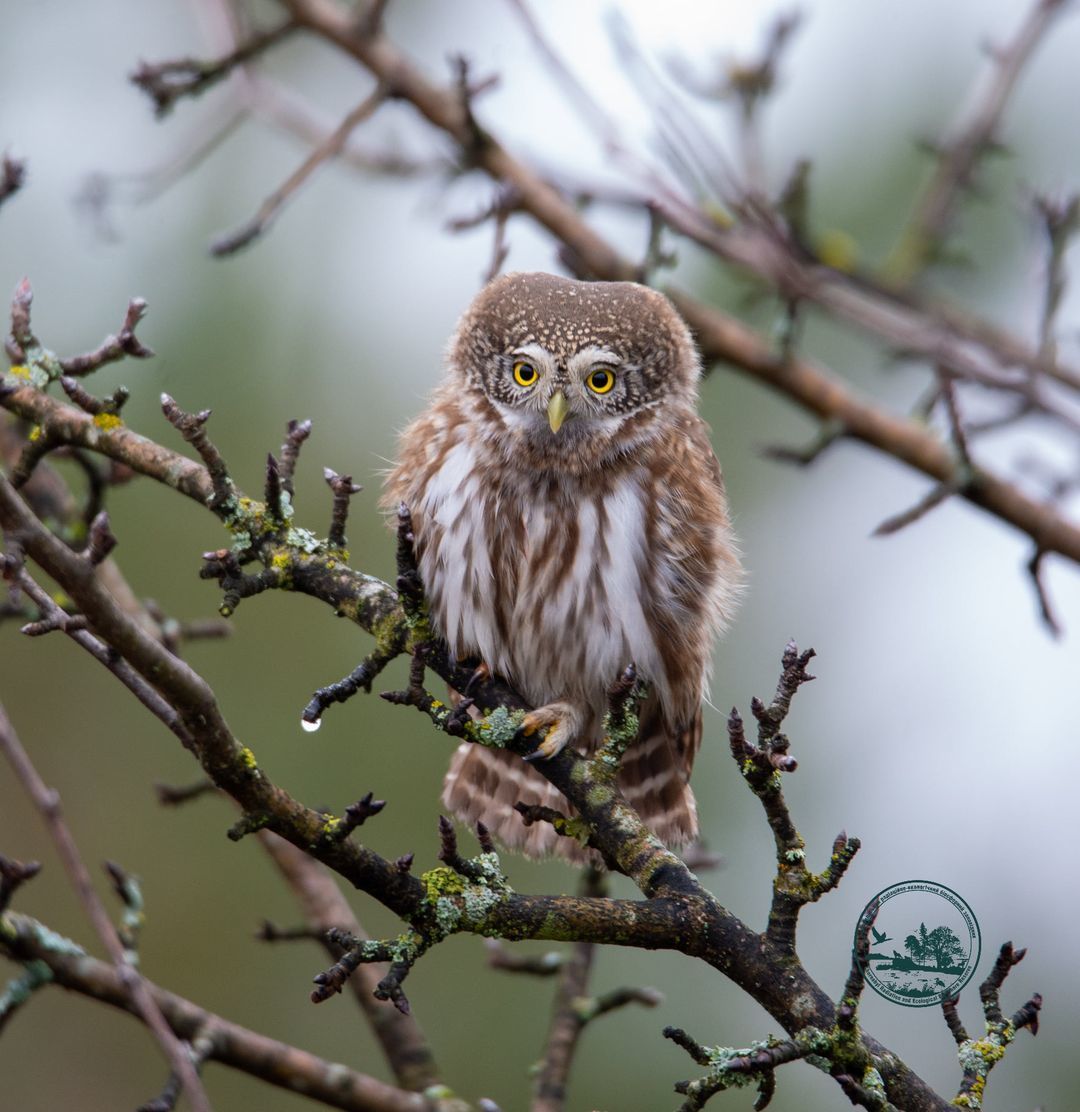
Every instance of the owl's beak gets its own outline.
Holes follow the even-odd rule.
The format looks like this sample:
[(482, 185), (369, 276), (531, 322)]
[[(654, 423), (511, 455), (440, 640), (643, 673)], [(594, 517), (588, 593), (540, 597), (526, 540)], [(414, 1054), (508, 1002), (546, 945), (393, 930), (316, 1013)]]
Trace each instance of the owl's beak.
[(553, 433), (558, 433), (567, 415), (569, 406), (565, 395), (562, 390), (557, 390), (550, 399), (547, 408), (547, 413), (550, 427)]

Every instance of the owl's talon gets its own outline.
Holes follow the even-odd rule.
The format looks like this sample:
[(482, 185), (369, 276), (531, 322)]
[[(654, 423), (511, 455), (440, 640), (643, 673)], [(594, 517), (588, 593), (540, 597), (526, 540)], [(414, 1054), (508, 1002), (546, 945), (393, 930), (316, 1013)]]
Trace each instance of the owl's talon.
[(572, 741), (580, 730), (580, 713), (571, 705), (564, 703), (555, 703), (534, 710), (526, 714), (517, 732), (517, 737), (532, 738), (542, 729), (546, 732), (534, 751), (524, 756), (524, 760), (531, 762), (553, 759)]
[(534, 751), (528, 754), (524, 755), (522, 759), (527, 762), (534, 763), (551, 759), (560, 752), (564, 745), (548, 747), (546, 739), (537, 746)]
[(485, 682), (491, 678), (492, 673), (489, 665), (485, 662), (481, 661), (472, 674), (465, 686), (463, 694), (469, 695), (475, 690), (476, 686)]

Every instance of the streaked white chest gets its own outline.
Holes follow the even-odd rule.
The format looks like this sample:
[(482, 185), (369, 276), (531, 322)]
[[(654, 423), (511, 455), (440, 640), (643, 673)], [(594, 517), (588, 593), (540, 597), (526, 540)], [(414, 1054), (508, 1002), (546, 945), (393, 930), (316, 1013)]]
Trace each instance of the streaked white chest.
[(458, 443), (425, 490), (421, 507), (427, 532), (421, 550), (421, 568), (436, 623), (452, 647), (462, 655), (474, 652), (536, 702), (570, 699), (594, 705), (601, 714), (605, 690), (632, 659), (642, 675), (665, 688), (660, 658), (642, 603), (648, 573), (643, 477), (632, 472), (607, 484), (601, 493), (566, 486), (484, 481), (477, 472), (475, 452), (468, 444)]

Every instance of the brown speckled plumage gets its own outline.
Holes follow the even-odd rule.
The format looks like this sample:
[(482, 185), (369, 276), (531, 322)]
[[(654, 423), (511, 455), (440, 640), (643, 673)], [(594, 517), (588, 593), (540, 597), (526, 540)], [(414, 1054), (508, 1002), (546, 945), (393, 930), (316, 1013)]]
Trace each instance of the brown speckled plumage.
[[(413, 512), (420, 568), (437, 629), (459, 655), (478, 655), (536, 705), (550, 745), (556, 749), (570, 737), (583, 751), (595, 747), (601, 736), (607, 688), (631, 660), (651, 686), (638, 739), (625, 756), (619, 783), (646, 823), (668, 844), (682, 845), (697, 834), (696, 809), (687, 781), (700, 740), (701, 706), (712, 643), (733, 609), (740, 577), (720, 471), (695, 406), (699, 359), (684, 323), (661, 294), (631, 283), (582, 283), (545, 274), (510, 274), (490, 283), (467, 310), (449, 346), (447, 373), (426, 412), (407, 428), (383, 499), (391, 509), (403, 500)], [(543, 823), (526, 828), (512, 807), (519, 801), (566, 809), (566, 803), (530, 765), (505, 752), (464, 744), (453, 757), (442, 798), (458, 818), (471, 825), (481, 818), (503, 843), (537, 857), (554, 851), (580, 860), (578, 847)], [(555, 392), (561, 392), (566, 417), (553, 418)], [(514, 368), (523, 366), (534, 381), (520, 386)]]

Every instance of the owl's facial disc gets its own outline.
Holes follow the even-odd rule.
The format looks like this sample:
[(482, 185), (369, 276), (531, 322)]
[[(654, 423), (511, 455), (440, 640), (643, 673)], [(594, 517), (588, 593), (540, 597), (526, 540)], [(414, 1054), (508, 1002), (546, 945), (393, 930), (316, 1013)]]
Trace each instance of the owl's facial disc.
[(518, 414), (538, 435), (546, 424), (551, 435), (558, 434), (568, 420), (575, 425), (607, 417), (619, 410), (626, 410), (628, 382), (620, 356), (607, 348), (591, 345), (576, 350), (552, 351), (537, 343), (527, 343), (497, 358), (495, 380), (489, 383), (489, 392)]

